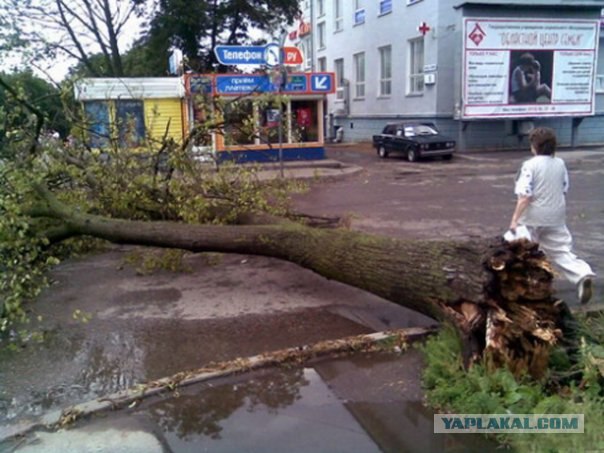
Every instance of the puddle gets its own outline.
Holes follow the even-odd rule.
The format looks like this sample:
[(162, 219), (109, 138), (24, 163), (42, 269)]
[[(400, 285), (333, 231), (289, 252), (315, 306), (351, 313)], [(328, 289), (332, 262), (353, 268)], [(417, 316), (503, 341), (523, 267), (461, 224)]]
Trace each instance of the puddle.
[(140, 406), (119, 412), (102, 414), (77, 424), (68, 430), (53, 433), (39, 432), (0, 446), (18, 452), (60, 452), (75, 444), (83, 450), (103, 452), (114, 451), (116, 438), (121, 439), (120, 451), (139, 452), (168, 452), (181, 453), (209, 451), (214, 452), (328, 452), (332, 453), (411, 452), (482, 452), (495, 450), (498, 445), (479, 435), (445, 435), (433, 433), (433, 412), (421, 404), (422, 394), (419, 384), (420, 353), (413, 349), (402, 354), (365, 353), (349, 357), (325, 359), (306, 367), (273, 368), (261, 370), (188, 387), (143, 401)]
[(73, 326), (68, 330), (51, 331), (43, 344), (32, 344), (18, 353), (0, 349), (0, 427), (24, 420), (31, 420), (53, 410), (106, 395), (185, 370), (196, 369), (208, 363), (255, 355), (267, 351), (313, 343), (318, 341), (371, 332), (371, 329), (332, 313), (313, 310), (303, 310), (298, 312), (266, 316), (250, 315), (218, 320), (118, 320), (104, 321), (96, 319), (88, 325)]
[(16, 352), (4, 350), (0, 351), (0, 361), (3, 365), (0, 369), (0, 425), (8, 424), (21, 419), (41, 416), (47, 412), (72, 403), (91, 399), (129, 387), (144, 376), (143, 358), (144, 352), (130, 330), (98, 332), (94, 334), (78, 329), (69, 334), (52, 332), (47, 334), (47, 340), (43, 343), (29, 345), (26, 349)]
[[(59, 432), (51, 436), (53, 446), (60, 452), (61, 437), (71, 432), (88, 433), (87, 439), (102, 451), (107, 433), (121, 430), (125, 433), (135, 424), (138, 434), (152, 434), (164, 451), (175, 452), (304, 452), (447, 452), (492, 451), (498, 446), (479, 435), (445, 435), (433, 433), (433, 412), (422, 405), (418, 377), (421, 358), (417, 351), (411, 350), (401, 355), (372, 353), (319, 361), (308, 367), (278, 368), (262, 370), (181, 389), (177, 392), (146, 400), (138, 407), (92, 419), (64, 433)], [(50, 440), (38, 437), (37, 444), (31, 439), (23, 446), (34, 452), (50, 448)]]

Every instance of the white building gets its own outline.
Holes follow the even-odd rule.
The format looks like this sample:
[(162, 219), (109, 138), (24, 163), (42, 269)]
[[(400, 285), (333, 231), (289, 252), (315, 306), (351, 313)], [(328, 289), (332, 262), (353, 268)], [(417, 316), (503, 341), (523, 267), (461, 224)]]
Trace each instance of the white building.
[[(335, 72), (339, 84), (337, 93), (328, 97), (326, 112), (327, 135), (333, 135), (336, 125), (343, 128), (345, 141), (364, 141), (380, 131), (385, 123), (398, 119), (423, 119), (433, 121), (446, 133), (457, 138), (461, 150), (476, 148), (511, 148), (519, 146), (532, 125), (546, 125), (557, 129), (562, 144), (571, 145), (604, 143), (604, 67), (599, 46), (600, 19), (604, 1), (588, 0), (530, 0), (526, 1), (458, 0), (302, 0), (303, 20), (312, 26), (312, 32), (291, 41), (302, 48), (307, 58), (303, 69)], [(538, 62), (543, 95), (525, 102), (514, 92), (513, 71), (522, 56), (529, 52)]]

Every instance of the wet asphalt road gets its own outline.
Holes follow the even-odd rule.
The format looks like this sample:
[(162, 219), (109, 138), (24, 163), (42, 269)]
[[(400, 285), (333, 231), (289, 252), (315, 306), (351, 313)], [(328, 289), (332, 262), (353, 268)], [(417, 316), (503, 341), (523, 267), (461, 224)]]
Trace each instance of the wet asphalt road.
[[(522, 162), (531, 157), (527, 150), (459, 154), (450, 162), (438, 159), (413, 163), (407, 162), (404, 157), (378, 158), (370, 145), (342, 146), (328, 148), (328, 157), (347, 163), (362, 166), (364, 170), (361, 174), (338, 182), (318, 184), (308, 193), (296, 198), (296, 207), (302, 211), (311, 213), (349, 216), (352, 228), (404, 239), (466, 239), (504, 234), (508, 226), (515, 203), (513, 188), (515, 175)], [(598, 289), (595, 299), (601, 301), (604, 264), (604, 149), (591, 148), (572, 151), (562, 150), (557, 155), (566, 161), (570, 176), (570, 190), (567, 200), (567, 222), (575, 242), (575, 253), (588, 261), (598, 275), (596, 282)], [(562, 281), (558, 284), (562, 297), (570, 303), (574, 303), (574, 289)]]
[[(57, 408), (120, 390), (140, 383), (216, 361), (333, 338), (391, 328), (432, 324), (431, 320), (366, 293), (327, 280), (291, 264), (266, 258), (232, 255), (219, 258), (202, 254), (186, 258), (193, 272), (184, 274), (160, 273), (142, 276), (123, 262), (131, 248), (118, 246), (104, 253), (62, 263), (53, 273), (54, 285), (42, 295), (34, 310), (45, 318), (39, 327), (48, 333), (45, 344), (31, 345), (19, 354), (2, 353), (0, 372), (0, 425), (15, 424)], [(527, 151), (467, 154), (449, 162), (438, 160), (408, 164), (402, 157), (380, 160), (368, 146), (339, 146), (328, 149), (328, 157), (363, 167), (362, 172), (342, 180), (314, 183), (307, 193), (294, 197), (295, 208), (306, 213), (348, 216), (353, 229), (408, 239), (470, 239), (476, 236), (495, 236), (506, 230), (515, 201), (512, 191), (514, 175), (521, 162), (529, 156)], [(576, 242), (576, 252), (589, 261), (600, 275), (604, 266), (604, 150), (592, 149), (560, 152), (569, 167), (571, 182), (568, 223)], [(402, 366), (386, 389), (400, 381), (413, 388), (412, 404), (422, 402), (418, 387), (419, 361), (413, 366)], [(70, 317), (76, 308), (93, 315), (86, 326)], [(560, 282), (561, 296), (574, 304), (574, 289)], [(597, 276), (596, 299), (601, 302), (602, 275)], [(343, 385), (342, 393), (350, 392), (350, 386)]]

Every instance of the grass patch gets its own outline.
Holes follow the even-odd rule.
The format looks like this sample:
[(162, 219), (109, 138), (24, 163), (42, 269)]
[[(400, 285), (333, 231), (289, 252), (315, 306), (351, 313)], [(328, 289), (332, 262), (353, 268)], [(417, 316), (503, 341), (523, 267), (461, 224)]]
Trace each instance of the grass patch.
[(552, 357), (548, 376), (540, 382), (532, 381), (528, 376), (517, 379), (507, 369), (489, 370), (484, 363), (479, 363), (467, 370), (463, 368), (460, 341), (452, 327), (445, 327), (438, 335), (431, 338), (421, 347), (424, 353), (426, 365), (423, 374), (423, 383), (428, 404), (441, 413), (492, 414), (584, 414), (585, 434), (498, 434), (493, 437), (500, 443), (520, 452), (604, 451), (604, 383), (602, 377), (604, 370), (604, 315), (593, 318), (578, 320), (581, 326), (581, 345), (573, 361), (562, 349), (556, 350)]

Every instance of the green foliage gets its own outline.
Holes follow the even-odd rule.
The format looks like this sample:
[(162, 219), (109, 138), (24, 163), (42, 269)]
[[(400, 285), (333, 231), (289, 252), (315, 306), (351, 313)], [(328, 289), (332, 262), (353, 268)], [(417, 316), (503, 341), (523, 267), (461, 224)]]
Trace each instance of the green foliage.
[[(218, 165), (214, 162), (196, 159), (189, 147), (176, 143), (172, 139), (160, 140), (144, 138), (136, 149), (120, 148), (119, 131), (110, 131), (112, 138), (104, 149), (91, 149), (85, 146), (85, 135), (67, 143), (51, 137), (36, 140), (36, 136), (28, 136), (27, 109), (17, 98), (8, 114), (15, 115), (14, 128), (6, 137), (4, 159), (0, 161), (0, 327), (2, 332), (15, 331), (15, 323), (27, 322), (29, 309), (26, 303), (34, 300), (47, 283), (45, 276), (49, 268), (71, 254), (89, 250), (99, 245), (99, 241), (82, 238), (63, 239), (70, 236), (69, 227), (49, 213), (47, 202), (33, 188), (32, 183), (46, 187), (73, 212), (84, 212), (132, 220), (166, 220), (191, 223), (236, 223), (245, 215), (261, 213), (277, 216), (286, 216), (291, 192), (303, 190), (306, 185), (287, 180), (263, 181), (259, 167), (229, 163)], [(181, 251), (168, 251), (160, 255), (146, 255), (131, 259), (142, 274), (160, 269), (186, 270)], [(211, 117), (192, 133), (193, 137), (204, 137), (216, 127)], [(121, 132), (126, 139), (130, 129), (127, 123)], [(86, 321), (87, 315), (78, 313), (76, 319)], [(75, 119), (78, 115), (70, 114), (68, 118)], [(74, 131), (83, 125), (74, 124)]]
[[(604, 446), (604, 433), (601, 428), (604, 417), (604, 401), (602, 385), (602, 363), (595, 358), (602, 352), (602, 344), (588, 343), (583, 340), (576, 368), (580, 371), (581, 381), (568, 381), (566, 385), (553, 385), (552, 376), (541, 383), (525, 378), (517, 379), (506, 369), (491, 371), (483, 364), (476, 364), (467, 371), (463, 368), (460, 342), (454, 330), (448, 327), (442, 330), (439, 335), (428, 340), (422, 348), (425, 355), (426, 364), (423, 376), (423, 383), (426, 393), (427, 402), (441, 413), (496, 414), (510, 413), (515, 414), (585, 414), (585, 434), (506, 434), (497, 436), (499, 441), (509, 444), (518, 451), (530, 451), (547, 452), (601, 450)], [(601, 336), (604, 331), (604, 318), (600, 316), (599, 320), (585, 320), (584, 325), (594, 326)]]
[[(54, 130), (65, 136), (68, 128), (65, 116), (61, 111), (60, 90), (34, 75), (30, 70), (18, 73), (10, 74), (0, 74), (0, 78), (23, 98), (27, 98), (31, 104), (40, 110), (44, 115), (49, 129)], [(0, 158), (7, 157), (10, 148), (6, 145), (11, 141), (23, 141), (32, 136), (35, 120), (30, 111), (17, 101), (4, 87), (0, 85)]]
[[(53, 246), (44, 234), (45, 228), (53, 225), (46, 220), (39, 221), (29, 216), (29, 211), (35, 207), (34, 198), (30, 184), (42, 174), (40, 168), (35, 166), (28, 167), (27, 171), (8, 161), (4, 161), (0, 174), (0, 336), (6, 336), (16, 324), (30, 323), (30, 318), (25, 303), (34, 300), (48, 283), (46, 275), (49, 269), (58, 264), (62, 259), (75, 254), (88, 252), (98, 247), (102, 240), (74, 238)], [(37, 340), (35, 333), (21, 329), (13, 332), (13, 340)]]
[(127, 254), (125, 258), (126, 263), (134, 267), (139, 275), (147, 275), (152, 274), (159, 270), (167, 270), (173, 272), (191, 272), (191, 268), (184, 260), (188, 253), (182, 250), (174, 249), (148, 251), (148, 250), (135, 249)]
[(10, 173), (5, 173), (0, 180), (0, 185), (3, 189), (10, 188), (18, 190), (0, 190), (0, 333), (6, 333), (13, 322), (18, 321), (22, 322), (26, 320), (26, 314), (22, 307), (22, 301), (34, 299), (46, 283), (44, 274), (48, 267), (59, 262), (53, 257), (42, 252), (48, 243), (45, 238), (37, 235), (21, 212), (21, 208), (23, 200), (21, 196), (25, 181)]
[(73, 319), (83, 323), (88, 323), (92, 318), (92, 314), (90, 313), (84, 312), (79, 309), (76, 309), (72, 314)]
[(123, 57), (124, 73), (130, 77), (160, 77), (168, 75), (168, 60), (170, 43), (169, 40), (159, 39), (154, 36), (137, 41), (134, 45)]

